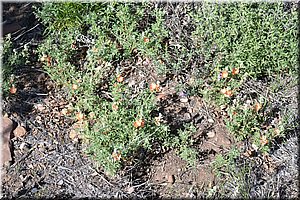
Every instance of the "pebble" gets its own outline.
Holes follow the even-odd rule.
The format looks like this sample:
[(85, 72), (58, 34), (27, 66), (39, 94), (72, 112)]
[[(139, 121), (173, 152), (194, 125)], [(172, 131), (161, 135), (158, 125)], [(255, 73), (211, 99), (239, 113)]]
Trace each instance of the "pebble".
[(214, 120), (210, 118), (208, 120), (209, 123), (214, 123)]
[(34, 105), (34, 108), (38, 110), (38, 111), (42, 111), (45, 110), (45, 106), (43, 104), (39, 103), (38, 103)]
[(129, 187), (127, 190), (128, 193), (130, 194), (134, 192), (134, 187)]
[(26, 133), (26, 131), (24, 127), (20, 126), (18, 126), (13, 132), (15, 137), (21, 137), (25, 135)]
[(185, 103), (187, 103), (189, 100), (186, 93), (184, 91), (180, 91), (182, 92), (178, 92), (180, 93), (178, 94), (180, 102)]
[(20, 148), (19, 146), (20, 150), (21, 150), (25, 149), (23, 148), (26, 147), (26, 143), (24, 141), (22, 144), (21, 142)]
[(61, 180), (56, 184), (60, 185), (63, 185), (63, 180)]
[(191, 118), (191, 114), (189, 113), (184, 113), (183, 117), (185, 121), (186, 120), (190, 120)]
[(76, 131), (75, 130), (71, 130), (69, 134), (69, 138), (73, 140), (74, 139), (78, 137), (78, 135)]
[(33, 193), (34, 193), (38, 192), (38, 189), (36, 188), (34, 188), (30, 191)]
[(209, 138), (213, 138), (215, 136), (215, 132), (213, 131), (209, 131), (207, 134), (208, 139)]
[(224, 110), (228, 107), (225, 105), (221, 105), (220, 108), (222, 110)]
[(188, 98), (186, 97), (181, 97), (180, 100), (180, 102), (185, 103), (189, 102), (188, 101)]

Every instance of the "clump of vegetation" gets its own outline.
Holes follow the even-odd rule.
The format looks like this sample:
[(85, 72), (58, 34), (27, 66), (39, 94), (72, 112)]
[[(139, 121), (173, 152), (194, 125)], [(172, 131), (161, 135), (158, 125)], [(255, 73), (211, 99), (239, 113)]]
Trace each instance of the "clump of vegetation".
[[(155, 101), (155, 94), (159, 89), (159, 83), (146, 83), (137, 91), (132, 91), (125, 81), (126, 76), (117, 64), (125, 60), (133, 61), (138, 56), (152, 61), (159, 73), (178, 75), (189, 69), (184, 63), (191, 63), (192, 57), (202, 57), (203, 66), (197, 66), (195, 78), (191, 85), (193, 95), (201, 95), (208, 103), (225, 112), (224, 122), (237, 141), (249, 141), (252, 149), (258, 152), (267, 153), (273, 139), (283, 136), (286, 121), (282, 120), (274, 125), (264, 127), (264, 122), (268, 120), (268, 107), (272, 106), (268, 99), (261, 95), (244, 94), (242, 86), (249, 80), (275, 79), (277, 75), (283, 72), (292, 76), (297, 73), (297, 14), (295, 6), (288, 11), (283, 10), (283, 3), (233, 3), (229, 4), (203, 3), (190, 14), (194, 22), (195, 29), (192, 33), (193, 52), (186, 47), (170, 49), (167, 44), (169, 34), (164, 25), (165, 12), (158, 8), (148, 10), (150, 3), (124, 3), (108, 2), (83, 4), (71, 3), (46, 3), (36, 12), (46, 28), (47, 37), (39, 49), (41, 60), (50, 76), (65, 90), (69, 92), (73, 111), (67, 114), (79, 122), (81, 130), (90, 147), (88, 151), (107, 171), (113, 174), (124, 164), (129, 164), (133, 161), (135, 153), (141, 148), (151, 150), (152, 145), (156, 142), (176, 149), (178, 154), (192, 165), (196, 164), (197, 151), (192, 148), (195, 142), (191, 139), (196, 129), (193, 125), (187, 125), (175, 135), (171, 135), (169, 128), (160, 115), (154, 115), (157, 105)], [(216, 174), (225, 175), (231, 168), (235, 168), (234, 161), (240, 154), (239, 149), (232, 149), (228, 155), (218, 155), (213, 165)], [(246, 180), (242, 178), (246, 170), (233, 180)], [(190, 62), (182, 62), (186, 58)], [(246, 187), (241, 186), (244, 193)]]
[[(205, 62), (204, 68), (206, 69), (205, 80), (201, 81), (207, 84), (195, 85), (194, 88), (198, 88), (198, 94), (203, 95), (207, 102), (214, 105), (226, 113), (227, 117), (224, 120), (228, 129), (235, 137), (236, 141), (248, 141), (251, 145), (250, 149), (257, 152), (268, 153), (273, 140), (279, 137), (283, 137), (287, 124), (287, 120), (283, 118), (271, 125), (266, 123), (268, 121), (271, 114), (270, 108), (272, 105), (268, 98), (260, 94), (254, 96), (246, 93), (242, 90), (242, 86), (250, 80), (254, 80), (258, 81), (263, 79), (272, 80), (276, 80), (278, 75), (283, 72), (291, 76), (295, 76), (297, 63), (297, 16), (296, 7), (292, 7), (289, 11), (285, 11), (282, 3), (239, 3), (225, 4), (203, 3), (199, 10), (191, 15), (195, 19), (196, 29), (193, 33), (193, 39), (194, 43), (197, 47), (199, 54), (203, 55)], [(226, 178), (229, 182), (234, 183), (236, 192), (241, 194), (246, 198), (248, 194), (246, 176), (250, 173), (246, 166), (240, 168), (240, 173), (230, 173), (237, 170), (237, 168), (234, 163), (238, 156), (240, 150), (231, 150), (226, 156), (218, 155), (212, 165), (217, 174)], [(221, 195), (225, 187), (218, 188)], [(210, 87), (204, 87), (201, 85), (207, 85)], [(246, 155), (251, 156), (248, 151)]]
[(284, 122), (279, 124), (265, 132), (261, 130), (262, 123), (267, 120), (267, 112), (265, 112), (267, 105), (271, 106), (265, 97), (261, 96), (254, 97), (241, 95), (241, 86), (252, 78), (258, 80), (266, 77), (270, 80), (276, 77), (278, 73), (284, 72), (291, 75), (296, 74), (297, 58), (297, 13), (295, 7), (291, 8), (290, 12), (284, 11), (283, 3), (236, 3), (226, 4), (204, 3), (196, 12), (192, 14), (196, 24), (196, 29), (193, 33), (193, 40), (199, 51), (203, 56), (205, 60), (205, 68), (210, 76), (205, 81), (210, 87), (200, 87), (199, 93), (203, 95), (207, 101), (221, 107), (227, 107), (227, 111), (229, 118), (225, 120), (228, 128), (235, 136), (237, 140), (242, 140), (249, 139), (254, 146), (264, 152), (268, 152), (268, 146), (274, 137), (281, 136)]
[(4, 97), (8, 96), (9, 92), (11, 94), (15, 94), (17, 89), (15, 85), (16, 80), (15, 79), (14, 71), (23, 65), (27, 64), (28, 62), (28, 58), (29, 54), (28, 52), (28, 48), (26, 45), (18, 49), (14, 48), (13, 42), (11, 41), (11, 37), (9, 33), (5, 38), (3, 38), (1, 49), (2, 71), (1, 70), (2, 76), (2, 81), (1, 92), (0, 92), (3, 96)]
[[(158, 9), (150, 13), (154, 20), (146, 24), (142, 21), (148, 4), (128, 4), (111, 2), (95, 4), (54, 3), (46, 4), (37, 13), (47, 28), (46, 32), (48, 36), (39, 48), (40, 56), (45, 68), (49, 73), (52, 79), (69, 91), (70, 98), (76, 99), (73, 103), (72, 107), (73, 112), (69, 114), (80, 123), (80, 129), (90, 146), (88, 150), (89, 154), (103, 166), (106, 172), (114, 175), (123, 163), (131, 164), (135, 154), (141, 148), (150, 150), (153, 145), (158, 142), (170, 147), (174, 137), (170, 134), (169, 127), (162, 121), (163, 116), (153, 114), (157, 109), (155, 101), (155, 92), (159, 91), (159, 83), (144, 84), (137, 92), (128, 87), (121, 69), (116, 69), (113, 63), (126, 59), (132, 59), (136, 55), (153, 60), (158, 65), (162, 65), (157, 58), (161, 56), (163, 40), (168, 34), (163, 25), (163, 12)], [(188, 156), (190, 152), (188, 142), (182, 146), (177, 146), (184, 158), (191, 160)], [(188, 130), (178, 136), (182, 138), (185, 134), (189, 136)], [(73, 19), (65, 23), (65, 22), (69, 18)]]

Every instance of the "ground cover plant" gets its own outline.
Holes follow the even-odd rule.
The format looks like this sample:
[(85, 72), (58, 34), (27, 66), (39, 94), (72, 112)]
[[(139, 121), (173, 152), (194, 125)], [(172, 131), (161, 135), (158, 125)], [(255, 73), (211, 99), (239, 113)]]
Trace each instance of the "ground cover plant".
[[(254, 193), (253, 188), (257, 188), (258, 172), (257, 162), (266, 162), (279, 147), (284, 139), (289, 141), (290, 133), (297, 131), (296, 96), (288, 94), (297, 87), (297, 9), (294, 3), (230, 3), (226, 4), (212, 3), (130, 3), (112, 2), (90, 3), (66, 3), (37, 3), (34, 8), (36, 16), (44, 27), (43, 38), (34, 51), (36, 56), (35, 61), (55, 83), (55, 87), (66, 97), (63, 103), (58, 109), (59, 117), (71, 123), (71, 130), (67, 134), (68, 141), (75, 144), (80, 144), (84, 154), (92, 160), (107, 178), (113, 180), (129, 172), (131, 179), (138, 179), (151, 171), (151, 182), (159, 178), (159, 184), (148, 183), (126, 184), (125, 190), (128, 195), (140, 194), (135, 188), (147, 185), (151, 190), (159, 188), (159, 197), (222, 197), (247, 198), (261, 195), (265, 197), (286, 197), (288, 193)], [(3, 94), (7, 100), (18, 97), (19, 84), (14, 77), (15, 69), (28, 62), (28, 47), (14, 50), (7, 36), (2, 55), (4, 61), (3, 76)], [(164, 180), (157, 175), (156, 161), (161, 167), (170, 166)], [(287, 187), (294, 195), (297, 190), (289, 189), (297, 185), (293, 179)], [(165, 183), (168, 187), (160, 189)]]
[[(83, 133), (91, 143), (90, 151), (108, 172), (115, 173), (120, 166), (121, 161), (130, 160), (130, 156), (141, 147), (148, 149), (156, 142), (164, 143), (170, 146), (172, 142), (167, 126), (160, 122), (162, 117), (152, 114), (155, 110), (155, 93), (161, 90), (158, 82), (148, 82), (134, 90), (124, 84), (126, 77), (124, 69), (114, 69), (112, 62), (124, 59), (128, 59), (135, 54), (142, 58), (153, 60), (161, 55), (163, 39), (167, 36), (162, 23), (162, 10), (155, 10), (150, 13), (154, 20), (145, 25), (141, 24), (144, 10), (148, 6), (141, 4), (104, 3), (84, 6), (87, 21), (81, 21), (77, 16), (82, 16), (82, 11), (72, 4), (49, 4), (41, 13), (41, 17), (48, 27), (50, 37), (39, 50), (47, 69), (56, 81), (66, 86), (72, 96), (77, 99), (73, 109), (77, 111), (72, 113), (81, 123), (86, 123), (85, 119), (89, 120), (84, 129)], [(74, 56), (81, 56), (82, 64), (72, 63)], [(95, 93), (105, 87), (105, 97), (103, 98)], [(69, 24), (62, 23), (67, 17), (76, 20)], [(65, 12), (72, 12), (71, 16), (64, 16)], [(137, 29), (140, 23), (142, 27), (142, 31)], [(53, 22), (53, 16), (57, 16)], [(57, 33), (57, 29), (62, 31)]]

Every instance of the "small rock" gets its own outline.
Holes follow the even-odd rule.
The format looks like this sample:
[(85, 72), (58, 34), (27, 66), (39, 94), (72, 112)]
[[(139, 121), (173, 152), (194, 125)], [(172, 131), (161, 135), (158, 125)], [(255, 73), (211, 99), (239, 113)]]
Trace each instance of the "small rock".
[(56, 184), (60, 185), (63, 185), (63, 180), (61, 180)]
[(213, 131), (209, 131), (207, 134), (208, 139), (209, 138), (213, 138), (215, 136), (215, 132)]
[(34, 107), (36, 110), (41, 111), (45, 110), (45, 106), (43, 104), (39, 103), (37, 104), (35, 104)]
[(13, 121), (6, 117), (2, 118), (2, 137), (2, 146), (1, 153), (2, 157), (1, 164), (2, 165), (9, 161), (12, 161), (12, 158), (10, 150), (10, 136), (13, 129)]
[(41, 116), (36, 116), (35, 121), (40, 124), (41, 123), (43, 122), (40, 120), (42, 120)]
[(210, 118), (208, 120), (209, 123), (214, 123), (214, 120)]
[(128, 84), (129, 87), (133, 87), (135, 84), (136, 86), (136, 84), (135, 80), (130, 80)]
[(246, 104), (250, 105), (252, 102), (251, 100), (246, 100)]
[(26, 145), (26, 143), (24, 142), (22, 143), (21, 144), (19, 148), (22, 150), (23, 150)]
[(189, 102), (188, 101), (188, 98), (186, 97), (181, 97), (180, 100), (180, 102), (185, 103)]
[(179, 92), (178, 94), (180, 102), (185, 103), (187, 103), (189, 100), (186, 93), (183, 91)]
[(130, 187), (127, 189), (127, 193), (131, 194), (132, 193), (134, 192), (134, 187)]
[(8, 118), (8, 114), (5, 112), (3, 112), (3, 116), (4, 118)]
[(34, 193), (38, 192), (38, 189), (36, 188), (34, 188), (30, 191), (33, 193)]
[(61, 110), (61, 114), (64, 115), (70, 114), (69, 113), (67, 108), (65, 108)]
[(20, 126), (18, 126), (13, 132), (15, 137), (21, 137), (25, 135), (26, 133), (26, 131), (24, 127)]
[(191, 114), (189, 113), (184, 113), (183, 117), (185, 121), (186, 119), (187, 121), (191, 119)]
[(220, 108), (222, 110), (224, 110), (228, 107), (225, 105), (221, 105)]

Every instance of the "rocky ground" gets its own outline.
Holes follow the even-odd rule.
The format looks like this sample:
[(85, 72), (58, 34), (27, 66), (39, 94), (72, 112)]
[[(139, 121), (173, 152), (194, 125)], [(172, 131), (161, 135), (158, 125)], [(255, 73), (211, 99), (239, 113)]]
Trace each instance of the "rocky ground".
[[(206, 196), (220, 181), (212, 171), (209, 164), (218, 153), (225, 153), (234, 145), (242, 146), (246, 144), (233, 144), (232, 136), (228, 133), (223, 122), (221, 112), (208, 105), (199, 97), (195, 96), (189, 97), (188, 101), (180, 99), (174, 88), (182, 79), (188, 79), (189, 71), (184, 71), (175, 79), (168, 80), (163, 89), (167, 95), (160, 102), (161, 111), (168, 117), (168, 122), (173, 129), (180, 127), (185, 122), (189, 121), (196, 125), (198, 132), (194, 138), (200, 142), (197, 146), (202, 158), (196, 168), (188, 168), (186, 163), (172, 151), (162, 150), (161, 154), (145, 158), (140, 165), (127, 167), (115, 177), (107, 177), (96, 163), (87, 157), (84, 150), (87, 146), (83, 143), (68, 136), (73, 129), (74, 121), (65, 117), (61, 112), (69, 103), (67, 99), (68, 94), (55, 85), (41, 66), (32, 63), (14, 71), (17, 82), (18, 93), (2, 99), (3, 127), (9, 127), (1, 132), (10, 142), (11, 161), (2, 168), (2, 197), (15, 198), (29, 197), (34, 198), (42, 197), (51, 198), (57, 197), (78, 198), (88, 197), (111, 198), (127, 198), (131, 197), (140, 198), (194, 198)], [(295, 197), (299, 196), (298, 169), (298, 144), (299, 126), (289, 131), (286, 138), (278, 142), (268, 157), (259, 156), (252, 159), (252, 172), (249, 178), (249, 190), (251, 198), (265, 197), (282, 198)], [(17, 47), (27, 44), (32, 48), (32, 56), (34, 57), (34, 50), (43, 38), (43, 27), (34, 17), (32, 13), (32, 3), (4, 4), (3, 8), (4, 34), (11, 32), (14, 43)], [(172, 31), (171, 40), (178, 41), (179, 37), (183, 45), (187, 45), (189, 36), (193, 27), (189, 25), (190, 20), (186, 12), (192, 8), (192, 4), (175, 3), (162, 5), (169, 14), (166, 22), (168, 28)], [(281, 94), (273, 94), (273, 101), (283, 110), (292, 110), (291, 123), (297, 121), (297, 101), (298, 87), (281, 90)], [(264, 82), (245, 84), (245, 91), (264, 87)], [(239, 197), (234, 191), (233, 182), (228, 182), (225, 189), (231, 197)], [(241, 158), (240, 163), (249, 162), (245, 159)], [(281, 77), (285, 81), (289, 81), (289, 77)], [(138, 79), (137, 75), (132, 74), (132, 78)], [(193, 62), (201, 62), (200, 59)]]

